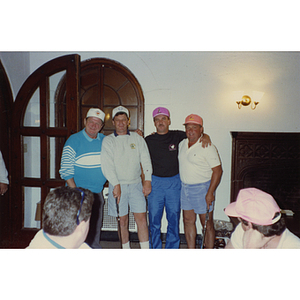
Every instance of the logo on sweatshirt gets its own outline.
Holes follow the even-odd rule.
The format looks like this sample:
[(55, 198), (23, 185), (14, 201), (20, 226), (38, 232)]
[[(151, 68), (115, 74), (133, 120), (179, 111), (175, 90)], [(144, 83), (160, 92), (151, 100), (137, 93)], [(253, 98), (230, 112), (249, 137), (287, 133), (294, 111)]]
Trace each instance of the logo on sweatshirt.
[(136, 149), (136, 145), (133, 143), (131, 144), (130, 145), (131, 150), (132, 149)]

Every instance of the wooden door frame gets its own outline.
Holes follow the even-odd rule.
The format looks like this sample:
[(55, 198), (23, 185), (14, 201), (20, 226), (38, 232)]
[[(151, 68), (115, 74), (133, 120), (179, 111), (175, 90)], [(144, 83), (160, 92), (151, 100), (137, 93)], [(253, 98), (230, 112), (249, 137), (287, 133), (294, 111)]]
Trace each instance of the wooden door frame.
[[(8, 171), (9, 180), (10, 182), (10, 152), (10, 137), (11, 117), (13, 101), (13, 96), (10, 84), (4, 67), (0, 59), (0, 149), (2, 153), (5, 163), (6, 167)], [(0, 202), (0, 248), (6, 248), (10, 243), (10, 210), (9, 206), (10, 202), (11, 186), (10, 184), (8, 190), (4, 196), (0, 196), (1, 197)]]

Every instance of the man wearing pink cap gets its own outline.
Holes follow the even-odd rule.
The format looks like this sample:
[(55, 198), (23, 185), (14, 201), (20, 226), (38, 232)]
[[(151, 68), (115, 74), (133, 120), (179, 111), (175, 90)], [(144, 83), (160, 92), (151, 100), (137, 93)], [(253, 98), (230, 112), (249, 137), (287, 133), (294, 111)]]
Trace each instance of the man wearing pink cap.
[(215, 235), (213, 219), (213, 210), (215, 198), (215, 191), (220, 182), (222, 174), (222, 168), (220, 159), (216, 147), (213, 145), (203, 148), (199, 142), (203, 133), (203, 121), (201, 117), (195, 114), (192, 114), (186, 117), (184, 125), (185, 125), (187, 139), (183, 140), (179, 145), (179, 168), (180, 178), (182, 183), (181, 188), (181, 207), (183, 211), (184, 230), (188, 248), (195, 248), (197, 231), (196, 226), (197, 214), (199, 215), (202, 226), (204, 226), (207, 209), (209, 211), (209, 218), (207, 221), (205, 239), (205, 248), (213, 249), (214, 245)]
[[(161, 222), (164, 210), (165, 208), (168, 224), (165, 249), (178, 249), (180, 245), (179, 225), (180, 215), (180, 195), (181, 183), (179, 175), (178, 154), (178, 146), (181, 141), (186, 138), (186, 132), (178, 130), (168, 130), (171, 123), (169, 110), (164, 107), (157, 107), (153, 112), (153, 119), (156, 129), (156, 133), (148, 136), (145, 139), (149, 149), (153, 168), (152, 181), (152, 190), (148, 197), (149, 222), (150, 236), (150, 247), (156, 249), (162, 249), (161, 230)], [(209, 136), (205, 134), (201, 140), (204, 148), (210, 141)]]
[(228, 205), (225, 210), (226, 214), (231, 217), (237, 217), (240, 222), (232, 234), (230, 241), (226, 244), (226, 249), (300, 249), (300, 239), (292, 233), (286, 228), (285, 221), (281, 214), (281, 210), (272, 196), (267, 193), (255, 188), (246, 188), (241, 190), (240, 190), (236, 201)]

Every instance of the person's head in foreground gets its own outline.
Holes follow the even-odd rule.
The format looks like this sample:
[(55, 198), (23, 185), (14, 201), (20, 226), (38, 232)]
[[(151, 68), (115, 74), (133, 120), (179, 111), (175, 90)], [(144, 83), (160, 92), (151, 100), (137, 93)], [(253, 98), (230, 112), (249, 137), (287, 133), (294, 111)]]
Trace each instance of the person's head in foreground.
[(55, 189), (49, 192), (47, 196), (43, 207), (42, 224), (43, 229), (39, 231), (31, 242), (28, 248), (65, 248), (69, 249), (84, 248), (89, 248), (84, 242), (88, 233), (91, 213), (94, 197), (92, 192), (87, 189), (81, 188), (73, 188), (66, 186)]
[(285, 221), (281, 214), (281, 210), (274, 199), (271, 195), (256, 188), (246, 188), (239, 191), (236, 201), (230, 204), (226, 207), (225, 212), (229, 217), (236, 217), (239, 219), (240, 223), (232, 234), (231, 238), (226, 247), (226, 248), (251, 249), (268, 248), (272, 249), (277, 248), (300, 248), (300, 239), (294, 235), (286, 228)]

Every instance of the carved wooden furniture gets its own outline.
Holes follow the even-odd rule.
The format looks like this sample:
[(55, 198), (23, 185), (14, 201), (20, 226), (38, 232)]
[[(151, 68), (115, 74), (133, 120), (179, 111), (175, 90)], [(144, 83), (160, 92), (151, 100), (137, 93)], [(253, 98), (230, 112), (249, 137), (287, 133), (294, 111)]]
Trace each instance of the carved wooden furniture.
[(231, 132), (232, 138), (232, 158), (231, 181), (231, 197), (230, 202), (235, 201), (239, 190), (248, 187), (256, 187), (270, 194), (274, 197), (281, 209), (287, 209), (291, 210), (295, 213), (293, 217), (286, 217), (287, 226), (291, 231), (300, 236), (300, 133), (249, 132)]

